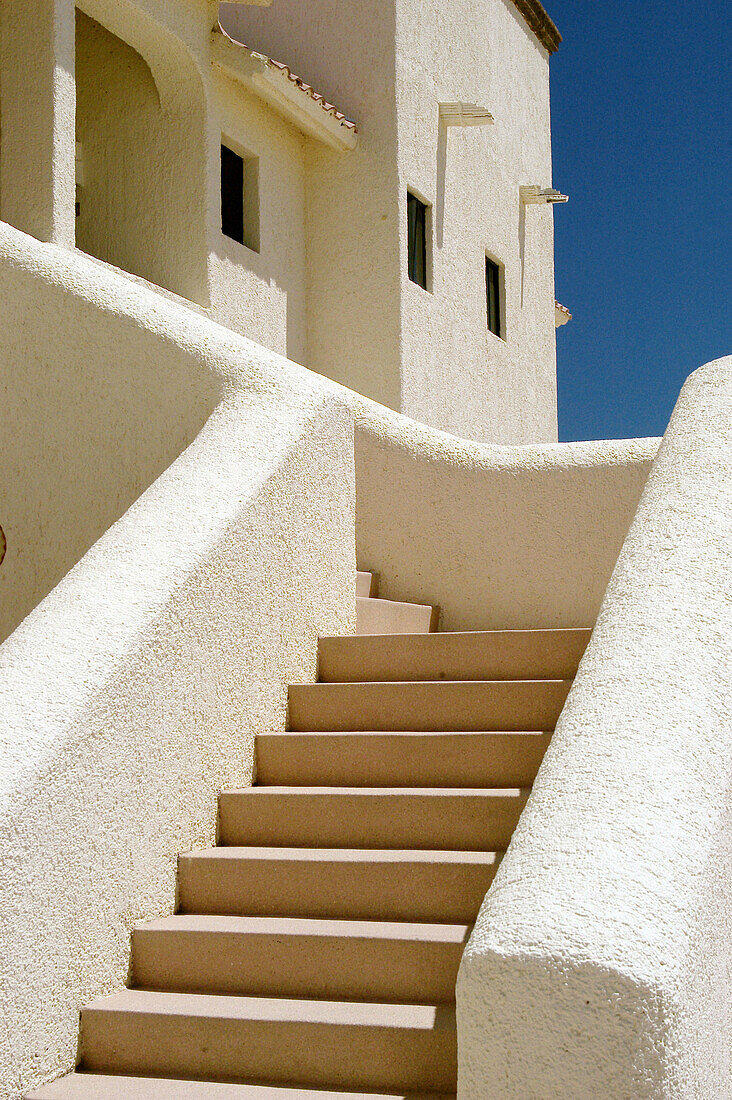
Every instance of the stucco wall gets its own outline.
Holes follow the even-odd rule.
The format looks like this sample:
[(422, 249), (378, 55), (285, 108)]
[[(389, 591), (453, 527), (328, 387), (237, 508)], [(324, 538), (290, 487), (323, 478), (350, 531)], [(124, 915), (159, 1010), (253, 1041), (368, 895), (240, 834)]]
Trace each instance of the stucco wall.
[(74, 0), (24, 0), (0, 4), (0, 217), (16, 227), (39, 238), (72, 247), (74, 240)]
[(658, 445), (658, 440), (624, 440), (523, 447), (502, 447), (470, 443), (430, 428), (345, 392), (354, 411), (356, 424), (357, 544), (360, 568), (380, 571), (382, 596), (440, 605), (442, 630), (590, 626), (594, 623), (608, 581), (632, 519)]
[[(398, 150), (400, 214), (402, 381), (401, 412), (446, 431), (491, 443), (517, 444), (555, 441), (557, 433), (552, 206), (522, 206), (518, 187), (525, 184), (552, 185), (548, 56), (511, 2), (500, 0), (428, 0), (418, 6), (398, 0), (396, 25)], [(427, 292), (408, 280), (405, 200), (408, 187), (432, 206), (432, 284)], [(505, 277), (504, 341), (487, 328), (485, 270), (486, 252), (503, 266)], [(438, 103), (473, 102), (492, 112), (495, 124), (467, 128), (439, 125)]]
[(201, 224), (196, 236), (196, 216), (202, 205), (200, 168), (205, 137), (201, 86), (183, 110), (175, 110), (161, 95), (148, 64), (138, 52), (81, 11), (76, 12), (76, 131), (84, 182), (77, 192), (80, 213), (76, 219), (76, 243), (79, 248), (111, 264), (201, 303), (207, 300), (206, 257)]
[(359, 125), (359, 145), (352, 153), (341, 154), (309, 141), (306, 151), (308, 367), (393, 408), (400, 407), (399, 346), (398, 186), (396, 166), (394, 15), (391, 5), (373, 2), (355, 5), (348, 0), (313, 0), (305, 6), (298, 0), (279, 0), (268, 9), (222, 3), (221, 16), (223, 26), (252, 48), (283, 62)]
[(211, 278), (211, 312), (214, 319), (299, 363), (306, 364), (305, 219), (305, 140), (301, 134), (255, 97), (214, 68), (214, 95), (219, 121), (219, 139), (229, 140), (240, 154), (246, 152), (259, 158), (260, 250), (256, 252), (222, 234), (219, 220), (210, 262)]
[[(287, 683), (314, 678), (316, 636), (353, 630), (355, 568), (352, 418), (327, 383), (201, 317), (75, 254), (45, 246), (0, 225), (0, 269), (7, 308), (3, 336), (18, 357), (0, 356), (8, 395), (18, 398), (3, 422), (5, 473), (1, 506), (10, 549), (0, 572), (3, 609), (41, 597), (29, 582), (34, 572), (53, 576), (99, 539), (0, 647), (1, 752), (0, 827), (4, 855), (0, 889), (0, 957), (3, 961), (0, 1037), (0, 1097), (18, 1100), (22, 1091), (74, 1066), (80, 1005), (126, 981), (131, 925), (174, 908), (176, 852), (214, 842), (217, 790), (251, 780), (253, 736), (258, 729), (284, 728)], [(41, 379), (52, 394), (43, 405)], [(30, 502), (22, 512), (20, 486)]]
[[(556, 404), (552, 210), (547, 206), (520, 207), (519, 185), (551, 183), (548, 56), (510, 2), (463, 0), (450, 5), (434, 0), (416, 14), (413, 3), (351, 5), (344, 0), (280, 0), (269, 10), (222, 4), (223, 25), (252, 47), (284, 61), (359, 124), (359, 148), (345, 157), (309, 143), (307, 151), (308, 366), (375, 400), (445, 430), (482, 441), (510, 444), (556, 440)], [(408, 186), (432, 205), (432, 291), (423, 291), (407, 279), (406, 194)], [(487, 251), (506, 266), (507, 341), (487, 332), (484, 262)], [(478, 102), (494, 112), (496, 125), (485, 129), (441, 129), (438, 124), (438, 102)]]
[(696, 370), (684, 387), (608, 589), (597, 625), (526, 809), (479, 916), (462, 964), (458, 985), (461, 1097), (567, 1100), (728, 1100), (732, 1075), (732, 1012), (729, 992), (732, 969), (732, 722), (728, 683), (732, 649), (732, 358)]

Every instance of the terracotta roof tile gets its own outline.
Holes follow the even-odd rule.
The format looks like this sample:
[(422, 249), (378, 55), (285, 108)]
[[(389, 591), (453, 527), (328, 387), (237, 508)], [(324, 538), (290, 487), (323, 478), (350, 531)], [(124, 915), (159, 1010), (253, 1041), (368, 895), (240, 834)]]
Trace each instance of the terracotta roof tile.
[(349, 119), (332, 104), (326, 100), (324, 96), (316, 91), (304, 81), (292, 72), (288, 66), (265, 55), (257, 53), (242, 43), (231, 37), (225, 29), (219, 25), (220, 32), (230, 41), (248, 51), (254, 57), (260, 58), (270, 68), (283, 72), (294, 85), (335, 119), (344, 127), (358, 133), (357, 125)]

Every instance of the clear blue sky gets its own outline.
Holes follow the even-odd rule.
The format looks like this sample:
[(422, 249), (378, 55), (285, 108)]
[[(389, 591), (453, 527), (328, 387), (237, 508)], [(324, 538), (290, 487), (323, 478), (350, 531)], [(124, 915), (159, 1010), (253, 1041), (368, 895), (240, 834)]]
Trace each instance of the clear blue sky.
[(570, 196), (569, 204), (555, 207), (557, 299), (571, 310), (574, 320), (557, 331), (560, 440), (662, 435), (683, 381), (696, 366), (732, 352), (732, 59), (729, 0), (543, 0), (565, 39), (551, 61), (555, 186)]

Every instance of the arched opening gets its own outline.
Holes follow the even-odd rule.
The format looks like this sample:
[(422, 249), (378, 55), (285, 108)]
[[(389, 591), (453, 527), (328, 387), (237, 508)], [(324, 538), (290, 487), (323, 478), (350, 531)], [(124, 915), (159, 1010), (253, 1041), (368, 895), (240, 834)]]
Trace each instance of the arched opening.
[(146, 60), (130, 45), (78, 8), (76, 12), (77, 176), (76, 247), (104, 261), (190, 299), (203, 303), (206, 297), (205, 193), (198, 169), (203, 154), (204, 132), (195, 125), (203, 104), (162, 102), (157, 82)]

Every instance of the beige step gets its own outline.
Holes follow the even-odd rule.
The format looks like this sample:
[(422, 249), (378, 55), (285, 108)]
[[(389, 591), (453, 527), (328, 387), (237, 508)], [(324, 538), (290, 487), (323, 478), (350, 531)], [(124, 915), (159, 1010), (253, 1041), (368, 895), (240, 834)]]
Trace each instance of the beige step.
[(364, 637), (328, 637), (319, 639), (319, 679), (328, 682), (449, 680), (573, 679), (592, 631), (583, 629), (556, 629), (395, 635), (384, 638)]
[(289, 725), (292, 730), (313, 731), (491, 731), (553, 730), (571, 686), (572, 680), (551, 680), (547, 681), (439, 681), (372, 683), (324, 683), (289, 686)]
[(436, 924), (305, 919), (285, 917), (246, 917), (181, 914), (148, 923), (134, 930), (132, 942), (133, 985), (152, 990), (259, 996), (307, 997), (335, 1000), (358, 1000), (382, 1003), (444, 1003), (454, 1001), (456, 977), (470, 928), (468, 924)]
[(259, 784), (311, 784), (317, 786), (407, 787), (430, 786), (465, 788), (526, 787), (532, 784), (551, 738), (550, 733), (464, 732), (289, 732), (260, 733), (256, 739), (257, 779)]
[(474, 920), (495, 874), (500, 857), (498, 853), (342, 849), (222, 847), (189, 853), (179, 858), (179, 909), (185, 913), (278, 916), (355, 920), (458, 923), (470, 923)]
[(288, 787), (260, 786), (221, 793), (219, 801), (219, 842), (224, 845), (397, 849), (466, 850), (484, 851), (506, 849), (528, 797), (528, 790), (514, 789), (378, 788)]
[(379, 635), (425, 633), (437, 630), (439, 615), (439, 609), (430, 606), (372, 598), (356, 597), (356, 635)]
[(82, 1066), (92, 1071), (202, 1078), (237, 1081), (259, 1080), (274, 1084), (298, 1081), (305, 1085), (357, 1089), (454, 1091), (456, 1084), (456, 1034), (454, 1010), (447, 1006), (396, 1005), (273, 998), (233, 997), (129, 990), (95, 1002), (81, 1011)]
[(373, 597), (377, 597), (379, 581), (378, 574), (364, 571), (358, 571), (357, 575), (356, 596), (364, 598)]
[(354, 1092), (337, 1092), (292, 1086), (276, 1086), (256, 1084), (236, 1084), (206, 1081), (180, 1080), (169, 1078), (136, 1077), (76, 1072), (26, 1095), (24, 1100), (454, 1100), (454, 1094), (401, 1093), (397, 1095), (393, 1094)]

